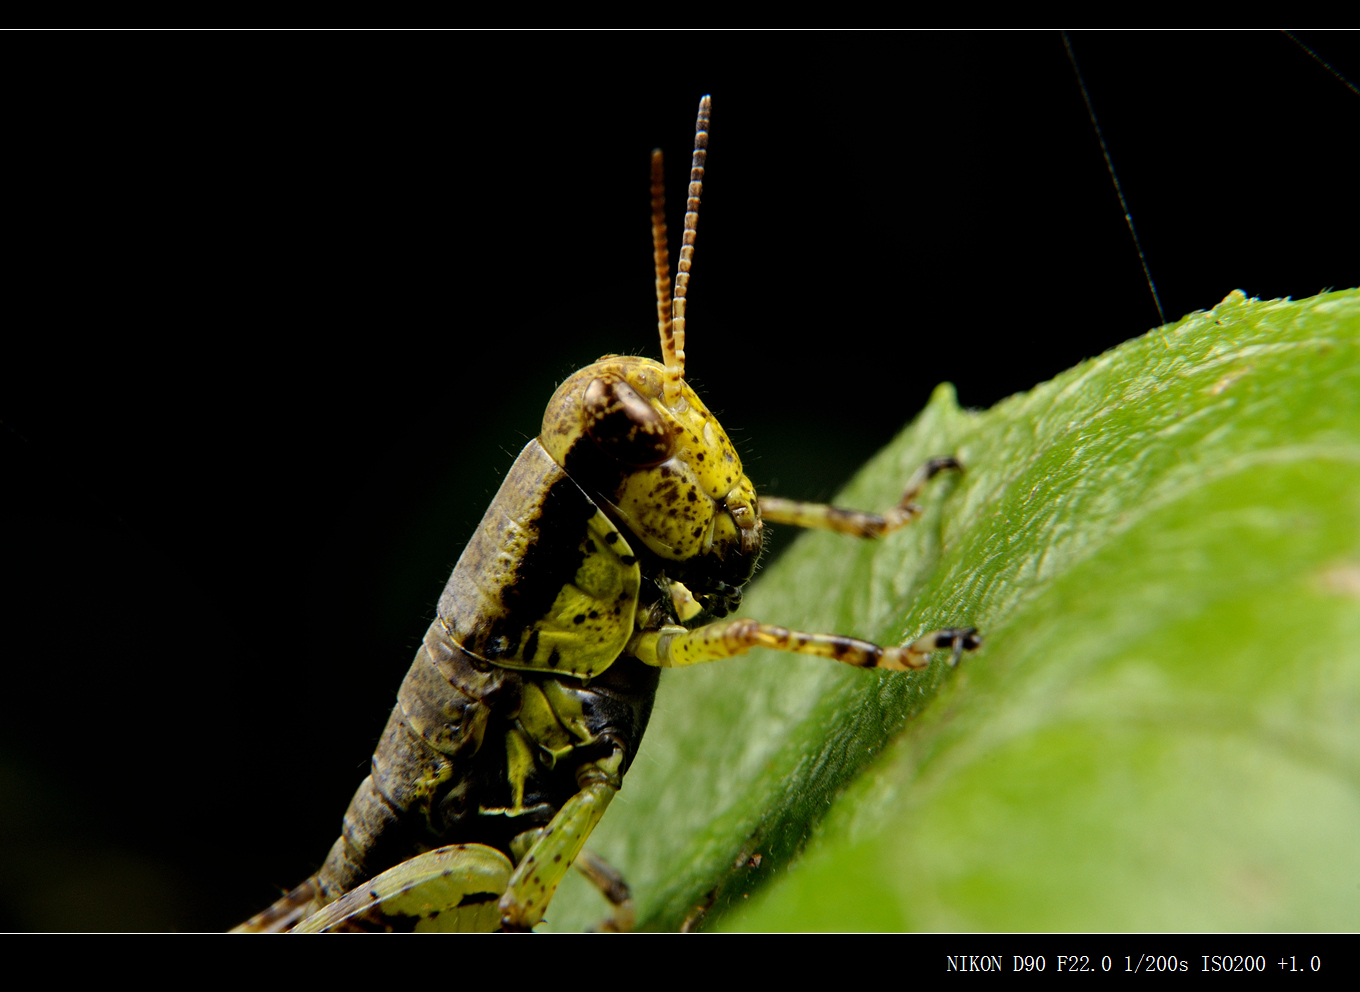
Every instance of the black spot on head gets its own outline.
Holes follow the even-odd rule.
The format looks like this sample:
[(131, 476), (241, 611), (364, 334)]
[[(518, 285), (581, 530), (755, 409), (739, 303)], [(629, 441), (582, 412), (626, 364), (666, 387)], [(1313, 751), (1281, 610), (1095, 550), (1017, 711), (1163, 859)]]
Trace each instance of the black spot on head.
[(619, 538), (618, 532), (611, 532), (605, 537), (606, 543), (611, 545), (617, 542)]
[(705, 454), (703, 452), (699, 452), (697, 456), (698, 461), (702, 462), (705, 458)]

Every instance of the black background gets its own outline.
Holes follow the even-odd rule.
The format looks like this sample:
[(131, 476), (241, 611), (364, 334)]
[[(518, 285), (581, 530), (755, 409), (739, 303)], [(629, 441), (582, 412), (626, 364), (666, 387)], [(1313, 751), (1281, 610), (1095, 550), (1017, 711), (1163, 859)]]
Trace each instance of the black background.
[[(326, 853), (450, 568), (559, 379), (605, 352), (657, 354), (647, 224), (647, 152), (667, 149), (672, 231), (679, 226), (697, 96), (714, 94), (710, 155), (689, 311), (690, 377), (736, 439), (759, 489), (824, 499), (913, 416), (938, 381), (954, 381), (964, 405), (985, 407), (1159, 323), (1059, 35), (1036, 34), (309, 34), (7, 35), (0, 44), (7, 92), (2, 333), (4, 678), (0, 716), (0, 928), (227, 928), (308, 874)], [(1213, 305), (1231, 290), (1295, 298), (1360, 282), (1355, 175), (1360, 99), (1280, 34), (1074, 34), (1073, 40), (1169, 319)], [(1352, 80), (1360, 79), (1356, 35), (1301, 35)]]

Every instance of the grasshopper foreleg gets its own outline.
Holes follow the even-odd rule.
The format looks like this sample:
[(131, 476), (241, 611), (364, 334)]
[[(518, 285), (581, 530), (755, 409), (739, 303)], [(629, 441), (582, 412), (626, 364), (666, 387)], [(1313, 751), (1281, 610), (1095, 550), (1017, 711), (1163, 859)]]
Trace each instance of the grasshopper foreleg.
[(764, 522), (810, 528), (826, 529), (863, 538), (879, 538), (910, 523), (924, 511), (914, 501), (929, 480), (945, 469), (962, 470), (960, 462), (953, 456), (931, 458), (914, 472), (899, 503), (884, 513), (878, 514), (846, 509), (826, 504), (803, 502), (776, 497), (760, 496), (759, 501), (760, 516)]
[(822, 657), (858, 667), (877, 667), (900, 671), (927, 667), (932, 651), (951, 648), (950, 665), (956, 664), (962, 651), (976, 649), (981, 643), (975, 628), (948, 628), (930, 632), (900, 646), (883, 646), (841, 635), (802, 632), (742, 618), (707, 625), (693, 630), (671, 627), (635, 635), (629, 650), (644, 663), (661, 667), (680, 667), (732, 657), (760, 647)]

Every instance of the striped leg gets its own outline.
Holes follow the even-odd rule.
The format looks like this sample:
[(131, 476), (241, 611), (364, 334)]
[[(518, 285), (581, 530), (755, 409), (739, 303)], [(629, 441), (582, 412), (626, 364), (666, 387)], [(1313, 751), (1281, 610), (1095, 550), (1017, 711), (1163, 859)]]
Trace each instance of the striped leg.
[(628, 650), (645, 663), (660, 667), (681, 667), (740, 655), (757, 646), (803, 654), (815, 655), (859, 667), (877, 667), (900, 671), (927, 667), (932, 650), (951, 648), (950, 665), (955, 665), (963, 651), (976, 649), (981, 643), (975, 628), (950, 628), (930, 632), (904, 645), (886, 647), (840, 635), (801, 632), (742, 618), (707, 625), (694, 630), (672, 627), (636, 635)]
[(962, 465), (952, 456), (931, 458), (913, 474), (898, 505), (880, 515), (815, 503), (808, 503), (775, 497), (759, 496), (759, 509), (762, 520), (769, 523), (786, 524), (806, 528), (820, 528), (865, 538), (877, 538), (905, 526), (921, 514), (922, 508), (914, 501), (929, 480), (944, 469), (962, 470)]

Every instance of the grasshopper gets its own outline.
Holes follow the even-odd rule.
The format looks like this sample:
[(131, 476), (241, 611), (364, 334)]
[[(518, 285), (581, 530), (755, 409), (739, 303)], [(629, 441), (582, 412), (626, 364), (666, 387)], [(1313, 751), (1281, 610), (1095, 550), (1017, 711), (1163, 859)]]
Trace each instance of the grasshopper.
[(935, 630), (900, 646), (883, 646), (836, 634), (800, 632), (746, 618), (730, 619), (757, 565), (766, 521), (875, 539), (909, 524), (922, 510), (915, 500), (933, 475), (962, 468), (954, 457), (932, 458), (913, 475), (899, 504), (880, 514), (757, 495), (727, 434), (685, 379), (685, 310), (706, 158), (710, 97), (699, 105), (681, 249), (672, 286), (660, 152), (652, 152), (652, 227), (658, 325), (663, 361), (608, 354), (565, 380), (548, 403), (540, 435), (523, 448), (454, 569), (364, 779), (344, 816), (343, 830), (317, 874), (237, 930), (250, 932), (368, 930), (531, 930), (541, 919), (564, 875), (575, 864), (616, 908), (605, 929), (629, 929), (632, 897), (618, 872), (582, 848), (622, 784), (646, 729), (661, 669), (721, 660), (763, 647), (896, 671), (923, 668), (935, 650), (948, 649), (951, 665), (981, 642), (971, 626)]

